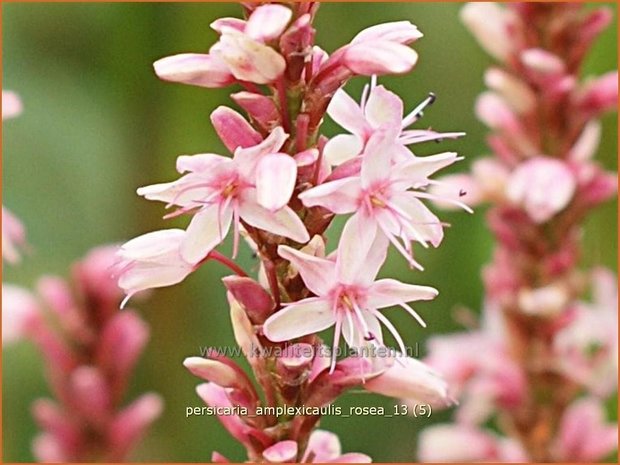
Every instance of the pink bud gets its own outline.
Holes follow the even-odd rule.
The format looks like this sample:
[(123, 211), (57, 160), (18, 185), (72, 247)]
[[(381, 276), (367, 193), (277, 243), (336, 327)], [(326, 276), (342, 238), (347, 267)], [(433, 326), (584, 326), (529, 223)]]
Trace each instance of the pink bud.
[(576, 188), (576, 179), (566, 164), (559, 160), (546, 157), (535, 157), (521, 164), (512, 174), (508, 182), (506, 194), (511, 201), (522, 206), (532, 220), (537, 223), (544, 223), (566, 207), (572, 199)]
[(249, 17), (243, 32), (253, 39), (263, 42), (267, 42), (277, 38), (282, 34), (290, 21), (292, 16), (291, 8), (284, 5), (271, 4), (263, 5), (256, 8)]
[(81, 414), (97, 425), (102, 425), (108, 418), (112, 400), (110, 390), (102, 374), (97, 368), (89, 366), (82, 366), (73, 371), (70, 381), (72, 394), (72, 401), (76, 408), (80, 410)]
[(596, 115), (617, 108), (618, 92), (618, 71), (611, 71), (595, 79), (588, 81), (580, 90), (576, 98), (576, 103), (578, 107), (588, 115)]
[(250, 117), (258, 122), (263, 129), (270, 130), (276, 125), (279, 120), (279, 111), (271, 98), (264, 95), (243, 91), (231, 95), (231, 98), (242, 108), (247, 112)]
[(271, 297), (260, 284), (250, 278), (235, 276), (228, 276), (222, 279), (222, 280), (227, 289), (247, 313), (251, 321), (256, 324), (262, 324), (272, 312), (274, 308), (274, 303)]
[(601, 125), (599, 121), (591, 120), (585, 126), (579, 137), (569, 152), (568, 157), (571, 161), (582, 162), (592, 159), (599, 145), (601, 136)]
[(121, 391), (136, 362), (149, 338), (149, 331), (147, 326), (141, 318), (133, 311), (124, 311), (116, 314), (104, 327), (101, 334), (96, 355), (97, 362), (114, 382), (113, 390), (115, 394)]
[(269, 447), (263, 451), (263, 456), (269, 463), (276, 463), (295, 462), (298, 452), (298, 446), (296, 441), (288, 440), (281, 441)]
[(237, 112), (225, 106), (220, 106), (211, 113), (211, 121), (218, 135), (228, 150), (232, 153), (239, 147), (245, 148), (254, 146), (262, 142), (262, 138), (258, 132)]
[(119, 461), (123, 460), (131, 449), (143, 435), (148, 427), (160, 416), (163, 408), (163, 402), (160, 396), (150, 393), (141, 396), (115, 416), (107, 432), (110, 443), (109, 461)]
[(379, 40), (375, 41), (353, 43), (347, 46), (342, 58), (342, 63), (355, 74), (369, 76), (373, 75), (398, 74), (409, 72), (417, 62), (418, 56), (414, 50), (404, 45), (386, 40)]
[(257, 200), (259, 204), (271, 211), (274, 212), (287, 205), (293, 193), (297, 178), (297, 163), (290, 155), (283, 153), (274, 153), (262, 157), (257, 166), (256, 177)]
[(224, 456), (215, 450), (212, 454), (211, 458), (211, 462), (214, 463), (230, 463), (230, 460), (229, 460)]
[(234, 30), (225, 30), (217, 44), (211, 49), (211, 53), (216, 54), (227, 64), (230, 71), (237, 79), (258, 84), (267, 84), (273, 82), (282, 75), (286, 67), (286, 63), (283, 57), (271, 47), (254, 40), (245, 34)]
[(475, 111), (478, 118), (485, 124), (492, 129), (500, 129), (512, 133), (521, 132), (521, 126), (514, 113), (504, 100), (498, 95), (492, 92), (483, 92), (477, 99), (475, 106)]
[(2, 90), (2, 120), (9, 119), (17, 116), (21, 113), (23, 108), (21, 100), (15, 92)]
[(210, 88), (224, 87), (233, 83), (235, 80), (228, 67), (223, 61), (216, 56), (204, 54), (198, 54), (186, 53), (163, 58), (155, 62), (153, 66), (158, 77), (162, 80), (176, 82)]
[(540, 48), (531, 48), (521, 52), (520, 59), (523, 65), (530, 69), (532, 71), (541, 75), (560, 75), (564, 73), (565, 69), (565, 65), (561, 58), (552, 53)]
[(75, 458), (65, 451), (56, 437), (52, 434), (46, 433), (41, 433), (33, 441), (33, 453), (37, 461), (43, 463), (57, 463), (70, 462)]
[(68, 414), (62, 411), (58, 405), (52, 401), (47, 399), (38, 399), (32, 405), (32, 414), (40, 428), (50, 433), (62, 447), (65, 450), (76, 450), (81, 440), (79, 427), (74, 424)]
[(467, 4), (461, 9), (460, 16), (461, 20), (474, 36), (482, 48), (488, 53), (500, 61), (506, 61), (513, 50), (514, 44), (510, 32), (510, 26), (513, 21), (509, 11), (505, 7), (495, 3), (485, 2), (472, 2)]
[(351, 42), (351, 44), (379, 41), (385, 41), (403, 44), (410, 44), (424, 36), (415, 25), (408, 21), (398, 21), (375, 25), (367, 28), (358, 33)]
[(123, 294), (113, 274), (113, 267), (117, 261), (116, 254), (118, 250), (118, 245), (104, 245), (93, 249), (79, 262), (73, 268), (75, 278), (83, 288), (83, 292), (87, 293), (91, 299), (97, 300), (97, 305), (107, 305), (116, 307), (121, 299)]
[(235, 387), (239, 386), (237, 371), (226, 364), (219, 361), (200, 357), (189, 357), (184, 360), (183, 365), (193, 374), (207, 381), (213, 382), (223, 387)]
[(16, 342), (28, 335), (35, 320), (38, 320), (40, 311), (38, 303), (33, 295), (25, 289), (18, 286), (3, 283), (2, 288), (2, 345)]
[(526, 113), (532, 110), (536, 104), (536, 96), (530, 87), (523, 81), (517, 77), (499, 68), (491, 68), (485, 72), (485, 84), (492, 90), (501, 95), (514, 111), (520, 114)]
[(227, 295), (230, 307), (230, 313), (233, 330), (236, 342), (241, 348), (245, 356), (251, 360), (253, 359), (255, 351), (260, 349), (261, 345), (256, 335), (252, 324), (244, 310), (236, 300), (231, 292), (228, 292)]

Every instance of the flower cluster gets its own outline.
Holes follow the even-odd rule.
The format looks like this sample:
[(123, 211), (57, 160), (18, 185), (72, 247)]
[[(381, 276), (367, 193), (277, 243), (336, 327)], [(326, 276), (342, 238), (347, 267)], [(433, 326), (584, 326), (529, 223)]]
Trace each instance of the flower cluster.
[(118, 311), (122, 293), (109, 273), (115, 261), (116, 246), (103, 246), (93, 250), (73, 267), (71, 284), (55, 276), (44, 276), (38, 281), (36, 296), (24, 288), (3, 283), (2, 294), (2, 340), (5, 345), (25, 338), (35, 344), (46, 362), (47, 376), (51, 391), (56, 400), (40, 399), (33, 403), (32, 412), (37, 423), (43, 431), (33, 442), (33, 452), (39, 462), (57, 462), (122, 461), (161, 412), (162, 402), (159, 396), (152, 393), (144, 394), (126, 406), (121, 406), (128, 382), (138, 358), (148, 339), (148, 328), (136, 313), (130, 310)]
[[(462, 8), (462, 19), (483, 48), (499, 61), (483, 75), (489, 90), (480, 96), (475, 107), (478, 118), (493, 131), (487, 141), (495, 155), (474, 162), (471, 174), (445, 177), (434, 193), (462, 198), (472, 204), (489, 201), (488, 222), (497, 242), (493, 262), (485, 269), (486, 303), (481, 328), (467, 333), (435, 338), (430, 342), (428, 363), (447, 377), (464, 400), (456, 414), (456, 424), (431, 427), (421, 435), (420, 459), (432, 461), (599, 461), (617, 449), (617, 426), (605, 421), (604, 399), (617, 392), (617, 279), (610, 271), (599, 268), (589, 271), (578, 269), (582, 223), (592, 208), (617, 195), (617, 175), (606, 171), (593, 160), (601, 135), (600, 116), (616, 107), (618, 88), (616, 71), (580, 82), (578, 74), (582, 63), (595, 38), (612, 20), (608, 8), (585, 9), (580, 4), (518, 3), (502, 6), (491, 3), (471, 3)], [(492, 423), (505, 437), (483, 429)]]
[[(189, 215), (189, 227), (150, 232), (123, 244), (118, 253), (119, 284), (130, 297), (141, 290), (177, 284), (211, 258), (226, 265), (237, 275), (225, 278), (234, 333), (264, 394), (260, 396), (247, 374), (230, 359), (213, 352), (202, 358), (191, 357), (184, 362), (189, 371), (208, 382), (197, 387), (198, 395), (210, 406), (241, 406), (247, 414), (219, 417), (224, 426), (247, 450), (250, 461), (367, 461), (361, 454), (340, 454), (336, 436), (313, 430), (321, 415), (301, 415), (283, 418), (255, 413), (261, 406), (301, 405), (318, 408), (329, 404), (347, 389), (360, 385), (373, 392), (427, 402), (449, 403), (446, 384), (427, 366), (404, 355), (407, 347), (396, 329), (380, 310), (398, 304), (424, 326), (423, 320), (408, 302), (434, 299), (438, 291), (432, 287), (403, 283), (393, 279), (376, 279), (391, 243), (414, 268), (423, 269), (414, 258), (413, 243), (437, 247), (443, 239), (443, 224), (424, 203), (427, 199), (447, 202), (468, 209), (460, 200), (430, 192), (431, 175), (460, 159), (452, 152), (423, 157), (414, 155), (409, 145), (461, 136), (459, 132), (443, 133), (409, 128), (435, 99), (433, 94), (407, 114), (402, 100), (377, 82), (378, 75), (410, 72), (417, 61), (417, 53), (408, 46), (423, 36), (408, 20), (365, 28), (350, 43), (329, 54), (314, 44), (315, 30), (312, 23), (319, 4), (311, 1), (293, 4), (244, 4), (247, 19), (221, 18), (210, 25), (220, 36), (207, 54), (187, 53), (164, 58), (154, 64), (156, 74), (164, 80), (204, 87), (241, 86), (244, 90), (231, 94), (232, 99), (247, 113), (247, 119), (231, 108), (219, 107), (210, 116), (216, 132), (233, 157), (209, 153), (179, 156), (176, 165), (180, 179), (138, 189), (138, 194), (174, 210), (166, 216)], [(252, 247), (261, 262), (259, 281), (252, 280), (234, 261), (241, 237)], [(323, 236), (336, 215), (351, 215), (334, 250), (328, 254)], [(341, 88), (353, 76), (372, 76), (358, 104)], [(325, 112), (347, 132), (328, 139), (319, 132)], [(400, 349), (387, 351), (383, 357), (367, 356), (366, 350), (384, 349), (382, 326), (388, 329)], [(326, 348), (317, 333), (334, 326), (333, 348)], [(233, 245), (232, 257), (226, 257), (216, 249), (231, 233)], [(356, 354), (339, 360), (337, 356), (341, 336)], [(281, 348), (279, 356), (266, 349)]]

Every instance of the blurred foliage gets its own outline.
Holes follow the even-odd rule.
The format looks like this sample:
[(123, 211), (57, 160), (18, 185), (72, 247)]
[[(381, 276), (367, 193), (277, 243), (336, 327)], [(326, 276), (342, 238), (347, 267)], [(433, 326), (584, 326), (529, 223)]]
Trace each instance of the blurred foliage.
[[(238, 4), (142, 3), (11, 3), (3, 5), (3, 88), (15, 90), (23, 99), (25, 110), (19, 118), (3, 124), (3, 202), (24, 220), (33, 251), (19, 267), (4, 267), (4, 280), (32, 287), (42, 273), (66, 274), (70, 263), (96, 244), (122, 241), (154, 229), (184, 224), (185, 219), (163, 222), (163, 206), (136, 197), (135, 187), (175, 178), (174, 163), (177, 154), (224, 151), (211, 126), (208, 115), (216, 106), (228, 103), (227, 90), (209, 90), (160, 82), (152, 71), (151, 63), (162, 56), (189, 51), (206, 51), (217, 37), (208, 25), (219, 16), (239, 16)], [(151, 342), (135, 376), (130, 397), (150, 389), (164, 396), (167, 408), (133, 459), (167, 461), (208, 461), (214, 448), (234, 460), (243, 460), (243, 452), (213, 417), (185, 417), (185, 407), (202, 405), (193, 388), (200, 382), (182, 367), (184, 357), (199, 354), (199, 346), (233, 344), (224, 291), (219, 279), (226, 272), (216, 264), (208, 264), (179, 286), (155, 291), (150, 298), (134, 302), (152, 327)], [(432, 91), (439, 97), (422, 122), (438, 130), (466, 130), (467, 137), (421, 150), (456, 150), (467, 158), (451, 171), (464, 171), (472, 160), (487, 152), (484, 141), (487, 130), (473, 117), (473, 101), (483, 89), (482, 72), (491, 62), (458, 20), (459, 3), (330, 3), (322, 5), (317, 18), (318, 44), (331, 52), (368, 25), (393, 20), (412, 20), (426, 35), (415, 46), (421, 59), (410, 75), (381, 79), (384, 84), (401, 95), (410, 109)], [(473, 215), (446, 212), (443, 217), (452, 225), (440, 250), (420, 250), (418, 256), (426, 272), (411, 272), (401, 258), (393, 254), (383, 273), (403, 280), (436, 286), (442, 291), (436, 301), (416, 306), (429, 324), (425, 331), (401, 310), (388, 311), (409, 344), (419, 343), (422, 352), (427, 335), (456, 330), (451, 311), (459, 304), (478, 310), (482, 300), (481, 267), (489, 260), (492, 246), (481, 209)], [(4, 350), (3, 420), (4, 461), (31, 461), (30, 442), (37, 432), (28, 408), (33, 398), (47, 394), (39, 359), (33, 348), (25, 345)], [(447, 418), (448, 413), (434, 413), (430, 420), (410, 418), (325, 418), (321, 426), (340, 434), (344, 450), (366, 452), (379, 461), (411, 461), (417, 432), (429, 422)], [(584, 264), (602, 263), (616, 269), (616, 202), (596, 211), (587, 225)], [(617, 67), (616, 22), (597, 42), (583, 73), (598, 74)], [(604, 137), (599, 158), (606, 167), (615, 170), (617, 148), (616, 115), (604, 118)], [(350, 394), (340, 401), (340, 405), (391, 405), (391, 400), (365, 394)], [(257, 267), (249, 252), (243, 252), (239, 261), (250, 270)], [(365, 81), (357, 78), (348, 88), (357, 97)], [(337, 129), (330, 121), (325, 126), (326, 134), (334, 134)]]

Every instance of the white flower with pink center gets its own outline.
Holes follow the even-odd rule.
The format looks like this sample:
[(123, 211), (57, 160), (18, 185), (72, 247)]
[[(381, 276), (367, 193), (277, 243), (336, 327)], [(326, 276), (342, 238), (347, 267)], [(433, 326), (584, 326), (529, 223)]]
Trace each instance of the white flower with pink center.
[[(359, 260), (363, 260), (377, 235), (384, 235), (408, 261), (412, 267), (423, 268), (413, 259), (411, 243), (415, 240), (427, 248), (429, 243), (436, 247), (443, 240), (443, 226), (439, 219), (428, 209), (420, 199), (436, 199), (436, 196), (423, 190), (432, 183), (428, 176), (460, 159), (456, 153), (448, 152), (426, 157), (413, 157), (393, 164), (391, 158), (398, 145), (394, 138), (395, 130), (376, 131), (368, 142), (362, 157), (360, 175), (329, 181), (302, 193), (299, 197), (307, 207), (320, 206), (338, 214), (354, 213), (345, 226), (340, 242), (343, 248), (356, 246), (352, 254)], [(455, 203), (465, 209), (470, 209), (460, 201), (447, 197), (443, 201)]]
[(149, 199), (167, 202), (168, 206), (179, 206), (178, 210), (169, 216), (190, 212), (194, 214), (185, 239), (180, 247), (181, 257), (188, 262), (197, 263), (223, 241), (232, 225), (234, 229), (234, 256), (237, 250), (241, 221), (253, 227), (303, 243), (310, 239), (301, 220), (287, 204), (292, 193), (297, 172), (295, 163), (290, 155), (278, 152), (288, 137), (279, 126), (262, 142), (254, 146), (236, 149), (233, 159), (213, 154), (202, 154), (190, 156), (180, 156), (177, 161), (177, 170), (181, 173), (187, 173), (177, 181), (139, 188), (137, 193)]
[(292, 265), (300, 274), (307, 287), (315, 296), (287, 304), (284, 308), (267, 319), (263, 327), (265, 336), (275, 342), (290, 340), (335, 326), (333, 360), (334, 362), (341, 334), (351, 348), (360, 349), (372, 341), (382, 344), (381, 324), (385, 325), (397, 341), (402, 352), (406, 352), (404, 343), (395, 326), (378, 310), (396, 305), (401, 306), (425, 327), (423, 320), (406, 302), (432, 299), (439, 293), (436, 289), (429, 287), (402, 283), (393, 279), (374, 280), (386, 257), (387, 249), (387, 240), (382, 236), (377, 236), (363, 260), (352, 259), (353, 255), (341, 242), (341, 248), (337, 250), (335, 260), (308, 255), (287, 246), (279, 246), (278, 251), (280, 256), (290, 261)]

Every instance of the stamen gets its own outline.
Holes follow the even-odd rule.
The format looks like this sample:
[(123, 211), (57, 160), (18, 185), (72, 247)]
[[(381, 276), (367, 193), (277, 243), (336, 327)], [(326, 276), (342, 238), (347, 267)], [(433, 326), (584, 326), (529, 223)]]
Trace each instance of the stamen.
[(435, 102), (436, 98), (435, 94), (429, 91), (428, 97), (423, 101), (410, 113), (404, 118), (402, 124), (402, 129), (407, 127), (415, 122), (423, 116), (423, 112), (427, 107), (431, 105)]
[(425, 322), (417, 312), (405, 302), (403, 302), (398, 304), (408, 312), (408, 313), (414, 317), (423, 328), (426, 328), (427, 326)]
[(388, 329), (393, 336), (396, 340), (401, 351), (404, 355), (406, 353), (405, 346), (401, 336), (393, 325), (382, 313), (375, 309), (371, 311)]

